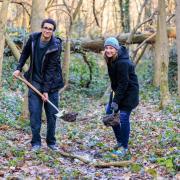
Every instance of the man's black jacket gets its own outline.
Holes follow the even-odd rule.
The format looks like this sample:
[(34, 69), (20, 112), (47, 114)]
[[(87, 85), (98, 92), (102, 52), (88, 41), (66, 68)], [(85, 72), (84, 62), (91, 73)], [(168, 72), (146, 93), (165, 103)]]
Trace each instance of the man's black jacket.
[[(61, 66), (60, 57), (62, 49), (62, 40), (53, 36), (52, 37), (49, 43), (48, 48), (42, 60), (42, 66), (41, 71), (43, 82), (43, 92), (50, 92), (55, 91), (63, 87), (62, 71)], [(18, 70), (22, 71), (22, 68), (24, 65), (29, 56), (30, 56), (30, 64), (29, 69), (24, 75), (27, 80), (31, 82), (32, 80), (34, 57), (35, 49), (34, 51), (35, 46), (35, 42), (36, 42), (39, 37), (40, 39), (41, 33), (40, 32), (31, 34), (23, 50), (18, 64), (17, 69)]]
[(109, 63), (107, 63), (109, 76), (111, 81), (111, 87), (114, 92), (114, 97), (112, 101), (117, 103), (119, 107), (120, 110), (130, 111), (138, 105), (139, 101), (139, 88), (138, 81), (137, 77), (135, 73), (135, 69), (134, 64), (130, 61), (128, 53), (125, 47), (123, 46), (121, 46), (118, 52), (118, 56), (113, 62)]

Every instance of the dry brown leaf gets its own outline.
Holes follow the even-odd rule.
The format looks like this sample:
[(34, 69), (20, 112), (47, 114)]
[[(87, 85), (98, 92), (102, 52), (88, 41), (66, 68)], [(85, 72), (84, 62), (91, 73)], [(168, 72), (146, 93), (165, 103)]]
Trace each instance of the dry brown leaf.
[(0, 130), (4, 130), (4, 131), (9, 129), (10, 127), (7, 125), (1, 125), (0, 128)]

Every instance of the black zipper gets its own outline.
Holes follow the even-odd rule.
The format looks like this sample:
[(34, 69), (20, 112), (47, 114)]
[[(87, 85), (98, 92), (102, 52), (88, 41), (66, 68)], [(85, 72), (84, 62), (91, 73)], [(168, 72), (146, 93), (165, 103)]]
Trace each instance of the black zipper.
[(41, 73), (43, 76), (43, 67), (45, 59), (45, 56), (50, 53), (55, 51), (59, 49), (57, 48), (53, 48), (55, 49), (47, 50), (44, 56), (43, 57), (41, 69)]
[(32, 70), (30, 78), (31, 83), (32, 82), (32, 78), (33, 68), (34, 54), (33, 49), (34, 51), (34, 43), (32, 39)]

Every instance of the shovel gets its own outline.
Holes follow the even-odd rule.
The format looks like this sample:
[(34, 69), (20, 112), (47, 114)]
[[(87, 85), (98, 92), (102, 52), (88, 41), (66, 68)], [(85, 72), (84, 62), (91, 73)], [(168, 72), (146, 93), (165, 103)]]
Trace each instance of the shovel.
[[(15, 77), (23, 82), (35, 92), (42, 98), (44, 97), (42, 93), (38, 91), (35, 87), (24, 78), (20, 76), (15, 76)], [(57, 110), (58, 113), (54, 115), (57, 115), (55, 116), (59, 118), (63, 116), (65, 111), (64, 110), (60, 111), (50, 100), (47, 100), (48, 103)]]

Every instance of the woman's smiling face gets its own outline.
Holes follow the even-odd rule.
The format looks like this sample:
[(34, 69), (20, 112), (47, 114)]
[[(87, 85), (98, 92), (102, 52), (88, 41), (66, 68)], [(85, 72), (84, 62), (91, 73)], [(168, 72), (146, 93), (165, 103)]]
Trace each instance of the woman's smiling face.
[(113, 47), (108, 45), (106, 46), (105, 47), (105, 52), (104, 50), (105, 55), (109, 58), (114, 57), (117, 53), (117, 49), (116, 49)]

